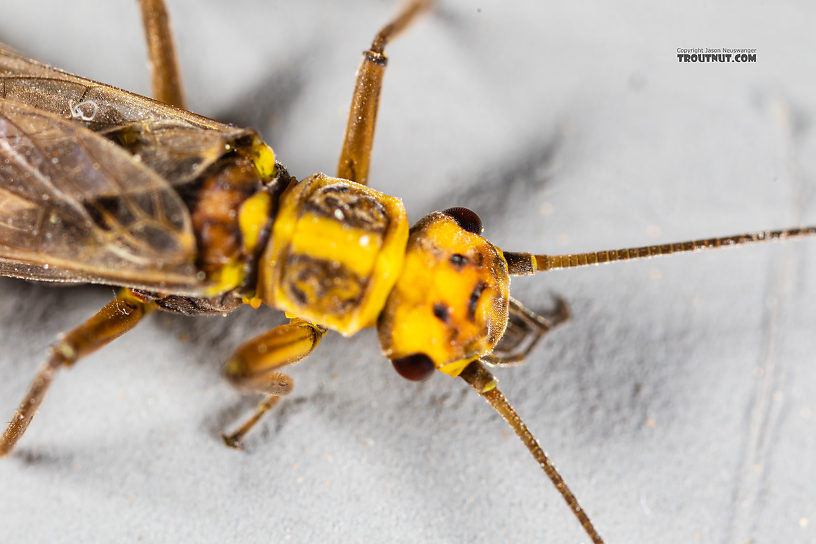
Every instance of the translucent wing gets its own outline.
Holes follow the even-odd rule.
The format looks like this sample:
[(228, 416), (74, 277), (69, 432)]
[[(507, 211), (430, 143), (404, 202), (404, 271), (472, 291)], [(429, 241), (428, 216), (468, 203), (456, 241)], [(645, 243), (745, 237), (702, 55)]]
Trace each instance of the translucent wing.
[(34, 108), (75, 122), (106, 137), (140, 158), (142, 162), (174, 186), (186, 183), (196, 178), (238, 140), (257, 138), (255, 132), (225, 124), (122, 90), (73, 75), (25, 57), (0, 44), (0, 98), (30, 106)]
[(194, 265), (196, 249), (188, 211), (173, 187), (192, 182), (233, 146), (258, 137), (254, 131), (237, 128), (128, 92), (73, 75), (38, 62), (0, 45), (0, 274), (41, 280), (107, 283), (198, 296), (206, 288)]
[(175, 292), (196, 291), (202, 289), (194, 264), (196, 248), (188, 211), (178, 195), (165, 180), (120, 147), (80, 125), (58, 116), (26, 105), (0, 99), (0, 273), (33, 279), (99, 282), (153, 289), (169, 289)]

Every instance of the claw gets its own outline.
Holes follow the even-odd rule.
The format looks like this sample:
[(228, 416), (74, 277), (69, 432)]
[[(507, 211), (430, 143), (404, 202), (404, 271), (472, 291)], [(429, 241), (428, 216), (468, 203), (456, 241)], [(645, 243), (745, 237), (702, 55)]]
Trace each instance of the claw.
[(552, 318), (553, 326), (565, 322), (571, 318), (571, 313), (570, 308), (565, 298), (559, 295), (552, 295), (556, 304), (556, 308)]
[(243, 450), (242, 440), (242, 436), (238, 435), (238, 433), (226, 434), (223, 432), (219, 432), (220, 435), (225, 445), (231, 448), (238, 450)]

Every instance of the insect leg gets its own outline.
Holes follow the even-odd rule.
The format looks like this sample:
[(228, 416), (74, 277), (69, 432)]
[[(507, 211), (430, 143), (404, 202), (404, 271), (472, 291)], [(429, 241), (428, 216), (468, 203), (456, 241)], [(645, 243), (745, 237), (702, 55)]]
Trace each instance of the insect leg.
[(38, 409), (58, 369), (64, 366), (70, 367), (79, 359), (102, 347), (131, 329), (153, 308), (153, 304), (139, 299), (128, 290), (123, 290), (117, 297), (86, 322), (65, 334), (51, 349), (51, 356), (35, 377), (28, 391), (0, 439), (0, 457), (10, 453), (27, 428)]
[(164, 0), (139, 0), (148, 48), (149, 63), (151, 68), (153, 98), (167, 104), (184, 108), (185, 104), (179, 68), (167, 10)]
[(343, 146), (338, 164), (337, 176), (346, 179), (367, 185), (369, 165), (381, 89), (387, 61), (384, 50), (386, 44), (413, 21), (415, 17), (431, 5), (431, 0), (411, 0), (396, 18), (383, 27), (375, 37), (370, 48), (363, 53), (363, 59), (357, 73), (355, 86)]
[(484, 362), (494, 366), (509, 366), (523, 363), (526, 357), (544, 335), (554, 327), (568, 320), (570, 316), (570, 311), (564, 299), (559, 296), (556, 300), (556, 310), (550, 318), (544, 317), (526, 308), (517, 300), (510, 298), (509, 312), (510, 318), (504, 335), (491, 354), (482, 358)]
[(325, 334), (326, 329), (318, 325), (297, 318), (248, 341), (238, 348), (224, 367), (224, 376), (239, 390), (255, 393), (266, 393), (266, 397), (258, 406), (254, 414), (249, 418), (235, 431), (229, 434), (221, 434), (224, 441), (228, 446), (239, 449), (243, 438), (265, 413), (271, 409), (281, 397), (289, 394), (293, 388), (293, 379), (278, 369), (300, 361), (310, 355)]

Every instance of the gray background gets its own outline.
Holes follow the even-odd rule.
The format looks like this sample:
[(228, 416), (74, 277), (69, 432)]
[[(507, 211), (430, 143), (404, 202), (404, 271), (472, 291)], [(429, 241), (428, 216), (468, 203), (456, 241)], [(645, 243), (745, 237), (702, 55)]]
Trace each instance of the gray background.
[[(392, 46), (371, 174), (373, 187), (404, 198), (412, 222), (433, 209), (465, 204), (483, 216), (487, 237), (502, 248), (557, 253), (640, 245), (816, 222), (814, 117), (816, 89), (815, 6), (812, 2), (685, 2), (659, 7), (652, 2), (482, 2), (445, 2)], [(348, 340), (331, 333), (309, 361), (293, 369), (297, 389), (248, 440), (243, 454), (223, 448), (216, 432), (233, 426), (252, 409), (255, 400), (241, 397), (219, 378), (220, 363), (239, 342), (284, 321), (280, 314), (246, 308), (227, 318), (188, 319), (155, 314), (133, 332), (59, 377), (18, 451), (0, 463), (0, 541), (11, 542), (209, 541), (580, 542), (587, 540), (559, 497), (503, 422), (460, 381), (440, 375), (421, 385), (404, 382), (381, 356), (372, 330)], [(813, 542), (816, 538), (815, 241), (804, 241), (560, 272), (512, 281), (513, 296), (542, 311), (557, 292), (570, 302), (575, 318), (543, 341), (526, 366), (500, 371), (502, 388), (546, 448), (608, 542)], [(359, 53), (397, 8), (393, 1), (306, 2), (183, 0), (170, 2), (191, 110), (260, 129), (295, 176), (334, 171)], [(144, 94), (148, 79), (135, 1), (5, 1), (0, 18), (0, 39), (37, 59)], [(9, 418), (55, 335), (90, 316), (114, 291), (106, 287), (51, 288), (0, 278), (0, 411)], [(758, 49), (757, 64), (678, 64), (677, 47), (749, 47)]]

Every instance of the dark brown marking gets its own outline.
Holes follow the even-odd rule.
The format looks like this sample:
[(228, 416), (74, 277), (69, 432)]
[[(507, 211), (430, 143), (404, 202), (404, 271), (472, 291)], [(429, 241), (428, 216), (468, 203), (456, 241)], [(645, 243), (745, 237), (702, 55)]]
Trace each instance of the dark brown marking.
[(167, 295), (141, 290), (133, 290), (133, 293), (145, 301), (154, 303), (160, 310), (188, 316), (205, 315), (217, 315), (231, 312), (242, 304), (240, 297), (234, 292), (227, 293), (210, 298)]
[(374, 234), (382, 235), (388, 229), (389, 219), (385, 207), (373, 197), (358, 191), (353, 191), (351, 187), (341, 184), (333, 184), (317, 188), (308, 198), (302, 209), (302, 213), (311, 213), (334, 219), (350, 227), (363, 229)]
[(281, 283), (289, 296), (304, 306), (308, 306), (323, 314), (342, 315), (356, 308), (366, 291), (368, 279), (360, 277), (338, 263), (316, 258), (306, 255), (295, 254), (288, 257), (285, 262)]
[(479, 281), (472, 292), (468, 302), (468, 319), (471, 321), (475, 321), (475, 314), (478, 302), (479, 299), (486, 285), (486, 283)]
[(463, 255), (457, 253), (450, 256), (449, 262), (456, 268), (461, 270), (465, 266), (467, 262), (467, 258)]
[(250, 160), (244, 157), (234, 155), (226, 158), (215, 165), (203, 179), (194, 204), (191, 208), (191, 217), (199, 248), (198, 263), (201, 269), (208, 273), (212, 272), (229, 263), (246, 259), (247, 255), (243, 255), (243, 244), (238, 218), (241, 205), (250, 197), (263, 188), (256, 171)]
[(435, 303), (433, 307), (433, 313), (436, 318), (444, 322), (448, 320), (449, 316), (449, 310), (447, 306), (443, 304), (439, 303)]

